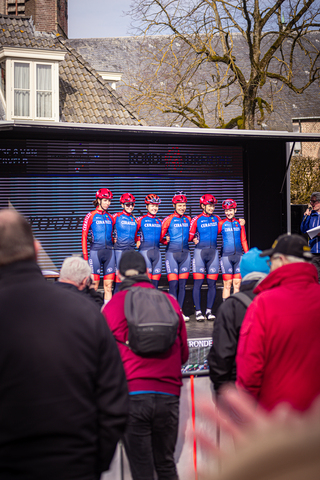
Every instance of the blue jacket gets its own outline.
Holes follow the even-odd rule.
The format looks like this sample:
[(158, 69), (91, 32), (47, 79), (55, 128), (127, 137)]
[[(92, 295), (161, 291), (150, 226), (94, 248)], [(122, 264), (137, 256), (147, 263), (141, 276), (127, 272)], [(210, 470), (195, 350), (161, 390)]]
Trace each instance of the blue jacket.
[(245, 254), (248, 250), (248, 246), (244, 226), (241, 226), (239, 221), (234, 218), (231, 220), (226, 219), (220, 221), (218, 227), (218, 233), (222, 235), (223, 243), (222, 252), (222, 256), (227, 256), (237, 254), (241, 256), (244, 250)]
[(217, 248), (218, 222), (221, 220), (219, 216), (215, 215), (207, 215), (201, 212), (201, 214), (193, 218), (191, 223), (190, 232), (190, 241), (194, 236), (198, 236), (199, 242), (195, 248), (200, 248), (198, 249), (207, 248)]
[[(190, 216), (183, 215), (181, 216), (176, 213), (173, 213), (164, 219), (162, 223), (161, 236), (161, 242), (167, 245), (167, 251), (171, 251), (176, 252), (178, 251), (189, 250), (188, 242), (189, 240), (189, 232), (191, 220)], [(170, 237), (169, 244), (165, 238), (168, 233)]]
[[(300, 228), (302, 233), (306, 233), (308, 231), (307, 230), (320, 226), (320, 214), (314, 211), (312, 211), (310, 215), (305, 217), (302, 221)], [(320, 254), (320, 237), (317, 236), (312, 239), (309, 240), (309, 244), (312, 253)]]
[(113, 215), (114, 225), (115, 240), (114, 247), (115, 250), (129, 250), (135, 248), (135, 236), (137, 224), (135, 217), (131, 214), (127, 214), (127, 213), (123, 211), (117, 213)]
[(139, 250), (147, 250), (155, 248), (159, 248), (160, 237), (161, 233), (161, 220), (158, 218), (150, 214), (148, 214), (137, 219), (136, 241), (141, 240), (141, 244)]
[(82, 247), (84, 259), (88, 261), (88, 256), (87, 239), (89, 231), (90, 231), (92, 235), (92, 239), (90, 248), (93, 250), (99, 250), (105, 248), (109, 249), (113, 248), (112, 236), (113, 226), (113, 219), (107, 212), (97, 209), (93, 211), (88, 213), (85, 218), (83, 223), (82, 232)]

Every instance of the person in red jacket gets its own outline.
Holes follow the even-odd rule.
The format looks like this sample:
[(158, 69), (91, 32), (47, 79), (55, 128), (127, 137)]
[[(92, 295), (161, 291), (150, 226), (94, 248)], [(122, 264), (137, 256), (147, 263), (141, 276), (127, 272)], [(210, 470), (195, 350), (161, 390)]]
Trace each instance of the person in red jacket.
[(248, 309), (241, 328), (236, 360), (237, 368), (237, 386), (246, 389), (266, 410), (271, 410), (280, 403), (285, 402), (289, 404), (295, 409), (301, 411), (308, 409), (313, 401), (320, 393), (320, 287), (316, 269), (311, 263), (312, 255), (305, 239), (298, 235), (282, 235), (277, 239), (272, 248), (261, 253), (260, 256), (270, 256), (271, 269), (269, 275), (253, 290), (257, 295)]
[(119, 291), (104, 308), (102, 312), (117, 342), (127, 378), (130, 399), (129, 418), (124, 439), (125, 448), (129, 461), (133, 480), (153, 479), (155, 469), (159, 478), (173, 480), (178, 478), (174, 458), (174, 452), (178, 432), (179, 410), (179, 399), (182, 383), (181, 366), (188, 360), (188, 350), (186, 329), (179, 304), (173, 296), (165, 293), (179, 316), (178, 334), (174, 344), (169, 350), (161, 354), (145, 357), (135, 354), (125, 343), (128, 339), (128, 326), (124, 310), (125, 297), (130, 286), (137, 286), (143, 289), (154, 288), (146, 273), (147, 269), (145, 259), (138, 251), (124, 251), (119, 264), (119, 274), (121, 282)]

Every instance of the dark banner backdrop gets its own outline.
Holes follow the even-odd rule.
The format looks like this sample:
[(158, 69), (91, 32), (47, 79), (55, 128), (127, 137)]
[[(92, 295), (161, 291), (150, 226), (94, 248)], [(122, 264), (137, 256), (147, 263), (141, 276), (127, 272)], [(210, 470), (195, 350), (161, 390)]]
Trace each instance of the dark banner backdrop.
[(0, 147), (0, 208), (12, 207), (24, 215), (31, 224), (36, 238), (41, 242), (43, 248), (40, 258), (40, 264), (43, 269), (59, 270), (65, 256), (81, 253), (81, 231), (83, 219), (87, 212), (94, 209), (92, 204), (96, 190), (103, 187), (108, 188), (113, 192), (113, 199), (109, 212), (114, 213), (121, 209), (119, 201), (120, 195), (125, 192), (133, 193), (136, 198), (135, 217), (146, 214), (144, 199), (147, 193), (156, 193), (162, 200), (158, 216), (162, 219), (173, 212), (171, 200), (176, 190), (183, 190), (188, 197), (187, 214), (192, 217), (200, 213), (199, 197), (205, 193), (211, 193), (219, 200), (215, 212), (223, 218), (222, 201), (227, 198), (234, 198), (238, 205), (237, 218), (244, 216), (243, 167), (242, 148), (235, 146), (203, 145), (193, 144), (164, 144), (96, 142), (82, 142), (34, 140), (2, 140)]

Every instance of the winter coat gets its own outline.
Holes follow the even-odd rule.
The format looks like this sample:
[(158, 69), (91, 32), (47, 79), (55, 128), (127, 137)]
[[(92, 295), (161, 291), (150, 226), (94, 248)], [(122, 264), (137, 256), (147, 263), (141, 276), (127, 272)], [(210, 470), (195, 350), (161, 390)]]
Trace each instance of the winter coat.
[(108, 469), (118, 441), (125, 429), (129, 403), (125, 374), (116, 344), (101, 313), (88, 299), (76, 292), (60, 288), (46, 281), (36, 263), (27, 260), (0, 267), (0, 367), (1, 373), (0, 392), (1, 404), (0, 427), (0, 480), (69, 480), (73, 478), (79, 480), (98, 480), (101, 472)]
[(296, 409), (302, 411), (306, 410), (320, 393), (320, 288), (315, 267), (308, 263), (292, 263), (278, 268), (269, 274), (257, 287), (253, 292), (258, 294), (248, 309), (241, 328), (236, 360), (237, 366), (237, 385), (249, 391), (266, 410), (271, 410), (279, 403), (286, 402)]
[[(106, 319), (111, 331), (118, 343), (118, 347), (121, 355), (127, 379), (129, 392), (146, 391), (153, 391), (176, 395), (180, 395), (180, 388), (182, 384), (181, 366), (188, 360), (188, 350), (186, 329), (179, 304), (174, 297), (165, 293), (168, 297), (179, 316), (179, 323), (177, 339), (174, 344), (167, 352), (146, 358), (137, 355), (124, 344), (128, 338), (128, 329), (127, 322), (124, 311), (124, 303), (127, 290), (122, 290), (113, 296), (113, 298), (107, 303), (102, 312)], [(144, 275), (145, 280), (139, 276), (139, 282), (132, 284), (143, 288), (155, 288)]]

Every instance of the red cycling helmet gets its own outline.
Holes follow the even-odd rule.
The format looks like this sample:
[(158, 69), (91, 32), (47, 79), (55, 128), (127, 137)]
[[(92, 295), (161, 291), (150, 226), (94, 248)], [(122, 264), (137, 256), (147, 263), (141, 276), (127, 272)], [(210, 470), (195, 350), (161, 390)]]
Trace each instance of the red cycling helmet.
[(125, 193), (121, 195), (120, 199), (120, 203), (123, 204), (128, 203), (130, 202), (135, 203), (135, 198), (132, 194), (128, 193)]
[(154, 194), (150, 194), (145, 197), (145, 202), (147, 205), (150, 204), (155, 204), (159, 205), (161, 203), (161, 199), (156, 195)]
[(101, 199), (105, 198), (107, 199), (111, 199), (113, 198), (113, 194), (112, 193), (109, 189), (105, 188), (101, 188), (103, 189), (99, 189), (96, 193), (96, 199)]
[(179, 191), (173, 196), (172, 201), (173, 204), (182, 203), (187, 203), (187, 198), (184, 193), (183, 191)]
[(210, 194), (206, 194), (200, 197), (200, 207), (202, 203), (203, 204), (206, 205), (210, 204), (214, 204), (214, 205), (218, 203), (218, 202), (214, 196)]
[(237, 203), (232, 199), (226, 199), (226, 200), (222, 202), (222, 207), (224, 210), (229, 209), (236, 209), (237, 207)]

